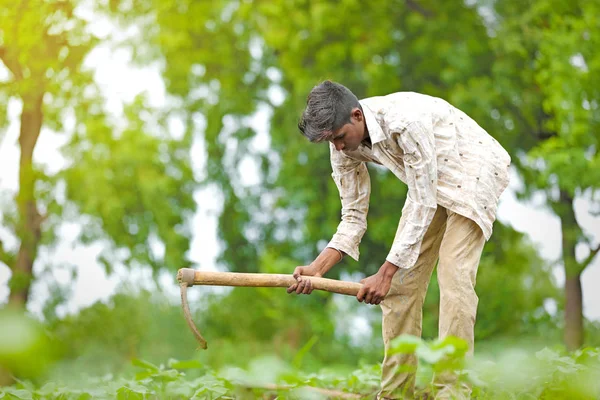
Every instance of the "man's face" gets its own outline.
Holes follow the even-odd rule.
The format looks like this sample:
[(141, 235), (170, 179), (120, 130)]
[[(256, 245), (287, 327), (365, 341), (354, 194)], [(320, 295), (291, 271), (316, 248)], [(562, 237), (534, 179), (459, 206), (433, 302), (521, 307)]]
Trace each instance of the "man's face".
[(344, 150), (349, 151), (353, 151), (357, 149), (363, 140), (367, 137), (363, 112), (358, 108), (353, 108), (351, 116), (351, 122), (344, 125), (337, 130), (333, 132), (332, 139), (329, 140), (335, 147), (338, 152)]

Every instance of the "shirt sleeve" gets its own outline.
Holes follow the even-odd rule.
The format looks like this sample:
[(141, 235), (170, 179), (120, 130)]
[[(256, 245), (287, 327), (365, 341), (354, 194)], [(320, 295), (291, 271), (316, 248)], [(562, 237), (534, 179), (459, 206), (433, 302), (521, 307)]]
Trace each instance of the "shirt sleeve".
[(335, 150), (334, 146), (330, 144), (332, 175), (339, 192), (342, 207), (341, 214), (341, 219), (336, 232), (327, 246), (344, 252), (357, 261), (359, 258), (359, 244), (367, 228), (367, 217), (370, 194), (370, 179), (365, 162), (353, 159), (341, 152)]
[(401, 268), (407, 269), (414, 266), (420, 253), (420, 249), (423, 238), (432, 220), (437, 208), (437, 167), (434, 136), (432, 129), (428, 129), (423, 123), (417, 121), (409, 124), (400, 131), (396, 136), (399, 145), (404, 151), (403, 159), (405, 167), (408, 189), (408, 196), (402, 211), (402, 215), (394, 241), (386, 260)]

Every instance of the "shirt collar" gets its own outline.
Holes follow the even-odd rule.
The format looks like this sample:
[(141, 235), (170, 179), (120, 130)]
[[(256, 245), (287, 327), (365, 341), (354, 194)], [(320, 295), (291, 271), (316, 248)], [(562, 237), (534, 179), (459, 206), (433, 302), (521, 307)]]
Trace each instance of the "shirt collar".
[(377, 121), (374, 114), (371, 110), (363, 100), (358, 103), (360, 103), (365, 117), (366, 124), (371, 142), (373, 144), (380, 142), (386, 139), (385, 135), (381, 127)]

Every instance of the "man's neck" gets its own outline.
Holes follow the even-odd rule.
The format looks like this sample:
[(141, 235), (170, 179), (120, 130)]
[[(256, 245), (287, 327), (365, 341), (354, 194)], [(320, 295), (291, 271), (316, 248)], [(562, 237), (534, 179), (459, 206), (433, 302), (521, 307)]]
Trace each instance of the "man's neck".
[(366, 125), (366, 121), (364, 121), (364, 138), (362, 141), (362, 143), (366, 145), (367, 147), (372, 148), (372, 144), (369, 133), (367, 123)]
[(367, 146), (367, 147), (371, 149), (372, 148), (372, 144), (371, 140), (369, 136), (368, 136), (364, 139), (363, 139), (362, 143)]

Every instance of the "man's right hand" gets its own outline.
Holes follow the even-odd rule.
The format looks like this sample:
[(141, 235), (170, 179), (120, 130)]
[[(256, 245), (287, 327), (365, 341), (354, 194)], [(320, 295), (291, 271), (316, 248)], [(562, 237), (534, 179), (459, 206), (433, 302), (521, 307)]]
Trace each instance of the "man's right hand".
[(302, 275), (303, 276), (312, 276), (321, 277), (322, 275), (318, 272), (316, 268), (311, 265), (307, 266), (299, 266), (295, 268), (293, 275), (297, 282), (287, 288), (288, 293), (306, 294), (310, 294), (314, 289), (310, 280), (311, 279), (303, 279)]

